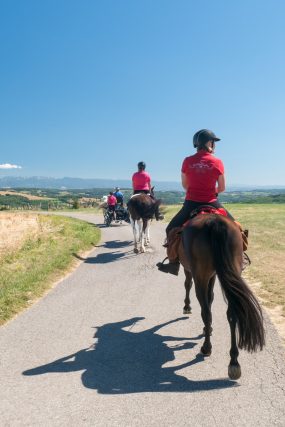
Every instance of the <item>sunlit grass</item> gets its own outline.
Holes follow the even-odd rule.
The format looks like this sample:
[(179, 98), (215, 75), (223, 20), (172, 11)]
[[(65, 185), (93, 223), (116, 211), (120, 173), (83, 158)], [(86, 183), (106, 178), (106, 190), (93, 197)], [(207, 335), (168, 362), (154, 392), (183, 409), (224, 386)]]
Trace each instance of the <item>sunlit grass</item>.
[(42, 232), (36, 238), (25, 240), (20, 249), (14, 251), (2, 257), (0, 261), (0, 325), (29, 304), (33, 300), (43, 294), (46, 289), (70, 267), (75, 260), (74, 255), (90, 248), (98, 242), (100, 237), (100, 230), (93, 225), (86, 222), (64, 217), (50, 216), (39, 215), (39, 220), (42, 226)]

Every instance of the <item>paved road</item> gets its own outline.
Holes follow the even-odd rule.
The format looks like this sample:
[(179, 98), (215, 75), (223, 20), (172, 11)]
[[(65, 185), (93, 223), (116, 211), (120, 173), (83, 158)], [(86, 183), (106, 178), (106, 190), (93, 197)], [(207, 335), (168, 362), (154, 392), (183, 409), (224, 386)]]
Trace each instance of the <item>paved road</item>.
[[(182, 272), (178, 278), (158, 272), (154, 265), (162, 256), (163, 224), (155, 224), (152, 228), (152, 245), (146, 254), (133, 255), (131, 228), (127, 225), (102, 228), (102, 242), (71, 275), (67, 277), (36, 304), (0, 329), (1, 360), (0, 365), (0, 426), (214, 426), (285, 426), (285, 384), (284, 351), (274, 327), (267, 321), (267, 345), (264, 351), (253, 355), (241, 352), (242, 377), (237, 383), (226, 378), (229, 359), (229, 329), (226, 319), (226, 307), (217, 284), (213, 309), (213, 355), (205, 360), (199, 355), (202, 326), (199, 307), (193, 294), (193, 313), (190, 317), (182, 316), (184, 293)], [(100, 219), (92, 215), (76, 214), (96, 224)]]

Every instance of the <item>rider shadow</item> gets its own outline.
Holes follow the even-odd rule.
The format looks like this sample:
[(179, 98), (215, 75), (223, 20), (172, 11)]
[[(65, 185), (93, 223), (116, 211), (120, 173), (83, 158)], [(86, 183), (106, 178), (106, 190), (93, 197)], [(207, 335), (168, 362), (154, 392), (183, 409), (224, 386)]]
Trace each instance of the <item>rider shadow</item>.
[[(150, 392), (195, 392), (233, 387), (238, 384), (228, 379), (220, 379), (196, 381), (191, 381), (175, 372), (203, 361), (204, 357), (199, 354), (193, 360), (177, 366), (162, 368), (165, 363), (175, 360), (175, 351), (190, 349), (197, 345), (194, 341), (202, 337), (185, 338), (159, 335), (157, 331), (165, 326), (178, 321), (188, 319), (187, 317), (172, 320), (144, 331), (134, 333), (129, 330), (138, 321), (144, 319), (142, 316), (119, 322), (106, 324), (96, 328), (97, 330), (94, 336), (97, 342), (90, 348), (84, 349), (45, 365), (24, 371), (22, 375), (31, 376), (50, 373), (83, 371), (82, 376), (82, 384), (87, 388), (96, 390), (102, 394), (120, 394)], [(173, 347), (169, 347), (164, 343), (175, 341), (187, 341)]]

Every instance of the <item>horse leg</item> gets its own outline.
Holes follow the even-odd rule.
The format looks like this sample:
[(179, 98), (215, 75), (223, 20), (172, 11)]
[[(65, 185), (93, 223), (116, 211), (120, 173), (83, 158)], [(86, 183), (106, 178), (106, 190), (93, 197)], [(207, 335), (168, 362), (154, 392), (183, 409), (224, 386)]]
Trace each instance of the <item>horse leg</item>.
[(185, 269), (184, 268), (185, 278), (184, 285), (186, 292), (186, 294), (184, 302), (185, 304), (183, 310), (183, 314), (191, 314), (192, 310), (190, 304), (190, 292), (192, 285), (192, 276), (190, 272)]
[[(216, 275), (215, 275), (209, 280), (208, 289), (208, 298), (209, 308), (211, 312), (211, 310), (212, 305), (214, 298), (214, 292), (213, 290), (216, 278)], [(212, 333), (213, 329), (211, 325), (210, 330), (210, 335), (212, 335)], [(204, 329), (204, 335), (205, 333), (205, 327)]]
[(228, 367), (228, 374), (231, 379), (236, 380), (240, 378), (241, 374), (241, 368), (238, 362), (238, 357), (239, 353), (236, 341), (236, 317), (234, 313), (231, 309), (230, 304), (227, 311), (227, 316), (230, 327), (231, 335), (231, 342), (230, 357), (231, 357), (229, 366)]
[(150, 220), (146, 220), (145, 236), (145, 245), (148, 246), (150, 242)]
[(136, 253), (140, 252), (138, 250), (137, 233), (136, 224), (136, 220), (133, 220), (131, 217), (130, 219), (131, 223), (133, 232), (134, 240), (134, 252)]
[(210, 356), (211, 354), (212, 347), (210, 339), (212, 328), (211, 329), (212, 320), (212, 316), (211, 309), (208, 298), (208, 281), (204, 280), (194, 280), (195, 284), (196, 295), (201, 307), (201, 314), (204, 325), (204, 331), (205, 337), (204, 342), (201, 348), (201, 353), (205, 356)]
[(140, 252), (145, 252), (144, 239), (143, 221), (141, 218), (138, 222), (139, 238), (140, 248)]

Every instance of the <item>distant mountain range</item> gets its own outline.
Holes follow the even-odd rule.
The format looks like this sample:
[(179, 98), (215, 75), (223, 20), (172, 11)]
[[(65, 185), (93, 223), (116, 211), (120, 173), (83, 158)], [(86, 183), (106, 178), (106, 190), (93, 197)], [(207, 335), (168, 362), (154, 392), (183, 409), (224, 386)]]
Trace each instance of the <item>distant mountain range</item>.
[[(119, 179), (120, 180), (106, 179), (89, 179), (66, 177), (62, 178), (42, 177), (38, 176), (28, 177), (21, 177), (8, 176), (0, 178), (0, 188), (39, 188), (62, 189), (79, 189), (102, 188), (111, 189), (117, 186), (121, 188), (131, 188), (131, 181)], [(233, 185), (227, 188), (227, 191), (248, 191), (255, 190), (278, 189), (284, 189), (285, 185), (265, 186), (241, 185)], [(153, 181), (152, 183), (158, 191), (183, 191), (182, 187), (179, 182), (171, 181)]]
[[(112, 189), (116, 187), (125, 188), (131, 188), (132, 185), (130, 180), (126, 180), (118, 179), (120, 180), (106, 179), (87, 179), (67, 177), (62, 178), (42, 177), (37, 176), (29, 177), (12, 177), (7, 176), (0, 178), (0, 188), (31, 188), (70, 189), (80, 189), (101, 188)], [(182, 191), (182, 185), (178, 182), (159, 182), (153, 181), (151, 184), (155, 186), (156, 190), (163, 191)]]

